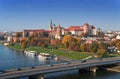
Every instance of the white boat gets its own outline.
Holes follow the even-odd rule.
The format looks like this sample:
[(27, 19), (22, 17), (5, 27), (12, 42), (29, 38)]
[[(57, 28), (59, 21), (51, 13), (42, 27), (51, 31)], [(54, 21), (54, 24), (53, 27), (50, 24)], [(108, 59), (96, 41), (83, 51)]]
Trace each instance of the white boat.
[(37, 52), (35, 51), (27, 51), (25, 50), (24, 52), (26, 55), (35, 56), (37, 55)]
[(6, 42), (5, 41), (4, 46), (8, 46), (10, 44)]
[(38, 58), (48, 60), (49, 60), (53, 57), (49, 54), (47, 53), (40, 53), (38, 56)]

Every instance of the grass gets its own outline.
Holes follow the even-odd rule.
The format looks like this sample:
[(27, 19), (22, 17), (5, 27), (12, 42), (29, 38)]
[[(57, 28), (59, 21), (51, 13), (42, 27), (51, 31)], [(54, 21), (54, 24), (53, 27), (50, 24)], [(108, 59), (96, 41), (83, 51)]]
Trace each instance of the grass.
[(35, 46), (31, 46), (24, 49), (22, 49), (20, 45), (15, 45), (11, 47), (14, 49), (19, 50), (30, 50), (35, 51), (39, 53), (48, 53), (53, 55), (62, 56), (68, 58), (74, 59), (75, 60), (79, 60), (84, 58), (90, 56), (90, 54), (82, 52), (75, 51), (63, 50), (61, 50), (58, 46), (58, 49), (53, 48), (55, 49), (52, 48), (54, 47), (50, 46), (47, 48)]
[(9, 46), (7, 47), (20, 51), (24, 51), (26, 49), (22, 49), (21, 46), (16, 44), (17, 45)]

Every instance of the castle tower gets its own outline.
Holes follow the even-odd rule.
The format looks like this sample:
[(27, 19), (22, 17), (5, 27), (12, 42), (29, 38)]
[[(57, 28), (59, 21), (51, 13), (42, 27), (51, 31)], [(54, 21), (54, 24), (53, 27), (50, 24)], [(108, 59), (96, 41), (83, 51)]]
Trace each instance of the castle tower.
[(60, 23), (57, 28), (55, 38), (60, 39), (61, 37), (61, 28)]
[(83, 25), (84, 33), (86, 33), (84, 34), (89, 33), (89, 25), (90, 24), (86, 23)]

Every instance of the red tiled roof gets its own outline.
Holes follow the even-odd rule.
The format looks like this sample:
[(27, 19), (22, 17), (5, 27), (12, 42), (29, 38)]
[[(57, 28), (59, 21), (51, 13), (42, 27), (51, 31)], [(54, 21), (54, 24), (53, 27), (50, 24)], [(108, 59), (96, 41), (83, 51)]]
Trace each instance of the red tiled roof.
[(83, 26), (71, 26), (68, 28), (81, 28)]
[(67, 29), (69, 29), (69, 31), (83, 31), (83, 27), (81, 26), (71, 26)]
[(69, 31), (69, 29), (64, 29), (64, 31)]

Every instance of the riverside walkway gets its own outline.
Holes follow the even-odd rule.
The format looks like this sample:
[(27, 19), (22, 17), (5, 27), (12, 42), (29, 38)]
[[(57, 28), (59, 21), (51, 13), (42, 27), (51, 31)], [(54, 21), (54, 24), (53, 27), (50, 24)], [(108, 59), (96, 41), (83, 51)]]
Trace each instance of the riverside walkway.
[(110, 58), (106, 58), (98, 59), (93, 59), (85, 61), (80, 61), (82, 60), (78, 61), (72, 61), (63, 63), (53, 64), (46, 65), (42, 66), (29, 67), (15, 70), (14, 69), (9, 71), (9, 70), (4, 71), (6, 72), (0, 73), (0, 79), (7, 79), (11, 78), (14, 79), (12, 78), (22, 77), (36, 75), (43, 75), (45, 74), (57, 72), (70, 70), (79, 69), (94, 67), (108, 65), (112, 64), (116, 64), (120, 63), (120, 57), (114, 57)]

